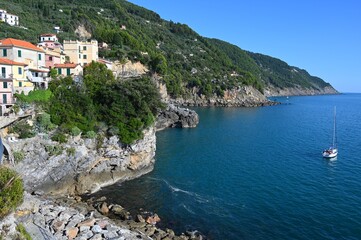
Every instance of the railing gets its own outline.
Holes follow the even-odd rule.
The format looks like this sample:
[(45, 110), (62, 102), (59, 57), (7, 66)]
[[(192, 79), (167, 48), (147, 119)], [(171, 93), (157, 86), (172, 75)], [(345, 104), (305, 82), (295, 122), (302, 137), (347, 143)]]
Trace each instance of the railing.
[(9, 73), (9, 75), (4, 74), (0, 74), (0, 79), (11, 79), (12, 77)]

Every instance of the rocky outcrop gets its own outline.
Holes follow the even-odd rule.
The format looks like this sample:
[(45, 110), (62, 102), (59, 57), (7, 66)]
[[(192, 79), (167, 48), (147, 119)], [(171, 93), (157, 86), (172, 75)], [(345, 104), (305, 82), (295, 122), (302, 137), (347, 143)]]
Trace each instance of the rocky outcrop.
[(112, 64), (112, 71), (115, 77), (118, 78), (132, 78), (139, 77), (145, 74), (149, 71), (146, 66), (139, 62), (134, 62), (128, 61), (124, 62), (116, 61)]
[(52, 141), (45, 135), (39, 135), (33, 138), (26, 139), (11, 143), (13, 152), (23, 152), (25, 157), (15, 167), (17, 172), (21, 174), (24, 180), (25, 188), (29, 191), (33, 191), (38, 189), (55, 194), (63, 193), (72, 194), (79, 194), (97, 191), (100, 187), (113, 184), (121, 180), (127, 180), (135, 178), (152, 170), (153, 168), (156, 145), (155, 128), (152, 127), (144, 131), (144, 137), (133, 144), (125, 147), (121, 144), (116, 136), (108, 138), (101, 139), (82, 139), (80, 136), (72, 138), (65, 144), (61, 144)]
[(178, 107), (172, 104), (168, 104), (167, 108), (160, 113), (157, 118), (156, 125), (156, 127), (157, 131), (162, 130), (169, 127), (190, 128), (196, 127), (199, 122), (199, 118), (197, 113), (193, 110), (188, 109), (184, 108)]
[(0, 236), (7, 240), (16, 239), (24, 239), (16, 236), (20, 233), (17, 232), (16, 227), (20, 222), (32, 239), (42, 240), (43, 239), (85, 239), (127, 239), (131, 240), (142, 239), (149, 239), (146, 234), (138, 231), (131, 231), (126, 227), (121, 227), (111, 220), (103, 216), (84, 203), (72, 201), (54, 200), (35, 196), (25, 193), (23, 204), (13, 213), (0, 222)]
[(282, 88), (284, 89), (279, 88), (269, 87), (265, 89), (265, 96), (269, 97), (272, 96), (297, 96), (316, 95), (339, 94), (338, 93), (338, 91), (333, 88), (334, 87), (329, 86), (321, 89), (315, 88), (303, 88), (299, 87), (287, 88)]
[(254, 107), (274, 105), (278, 103), (276, 103), (268, 100), (262, 93), (250, 86), (243, 86), (232, 90), (228, 90), (224, 91), (224, 96), (222, 97), (215, 95), (211, 97), (207, 97), (203, 95), (200, 96), (193, 92), (192, 97), (184, 98), (173, 99), (169, 101), (176, 105), (187, 106), (208, 106), (231, 107)]

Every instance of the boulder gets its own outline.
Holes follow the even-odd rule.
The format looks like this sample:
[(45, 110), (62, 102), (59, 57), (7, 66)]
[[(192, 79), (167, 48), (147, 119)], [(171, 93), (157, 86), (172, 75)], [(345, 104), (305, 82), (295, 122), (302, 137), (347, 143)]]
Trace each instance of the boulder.
[(157, 118), (156, 125), (157, 132), (158, 131), (170, 127), (175, 128), (173, 127), (184, 128), (189, 128), (196, 127), (199, 122), (199, 118), (197, 113), (193, 110), (188, 109), (184, 108), (178, 107), (172, 104), (168, 104), (166, 110), (161, 111)]

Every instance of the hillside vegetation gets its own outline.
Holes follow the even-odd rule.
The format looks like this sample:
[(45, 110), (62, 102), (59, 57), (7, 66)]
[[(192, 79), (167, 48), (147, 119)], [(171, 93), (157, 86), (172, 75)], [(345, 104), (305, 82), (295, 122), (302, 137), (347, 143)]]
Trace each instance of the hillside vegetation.
[[(111, 49), (100, 51), (100, 56), (115, 60), (122, 60), (127, 59), (140, 61), (149, 67), (151, 71), (160, 74), (167, 86), (169, 93), (174, 97), (181, 96), (185, 97), (191, 93), (186, 89), (197, 89), (197, 93), (209, 96), (216, 94), (222, 96), (224, 90), (244, 85), (251, 85), (261, 91), (270, 84), (279, 88), (299, 86), (319, 89), (330, 85), (318, 78), (310, 76), (305, 70), (290, 66), (281, 60), (266, 56), (245, 51), (236, 46), (219, 40), (204, 38), (195, 32), (185, 24), (162, 20), (158, 14), (123, 0), (98, 1), (94, 0), (2, 0), (0, 4), (0, 8), (20, 16), (20, 25), (28, 29), (1, 24), (0, 38), (9, 37), (24, 39), (36, 43), (39, 35), (43, 33), (53, 32), (53, 26), (59, 26), (62, 31), (58, 36), (61, 40), (78, 38), (75, 32), (79, 26), (84, 26), (91, 36), (101, 42), (105, 42), (111, 45)], [(122, 29), (123, 25), (127, 29)]]

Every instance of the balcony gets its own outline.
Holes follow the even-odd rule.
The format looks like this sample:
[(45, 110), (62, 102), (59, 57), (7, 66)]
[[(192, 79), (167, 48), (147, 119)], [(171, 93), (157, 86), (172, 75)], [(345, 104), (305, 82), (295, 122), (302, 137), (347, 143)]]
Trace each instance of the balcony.
[(11, 74), (8, 75), (4, 74), (0, 74), (0, 79), (7, 79), (11, 80), (13, 75)]
[(4, 100), (6, 99), (0, 99), (0, 105), (11, 105), (15, 104), (16, 101), (12, 98), (13, 99)]

